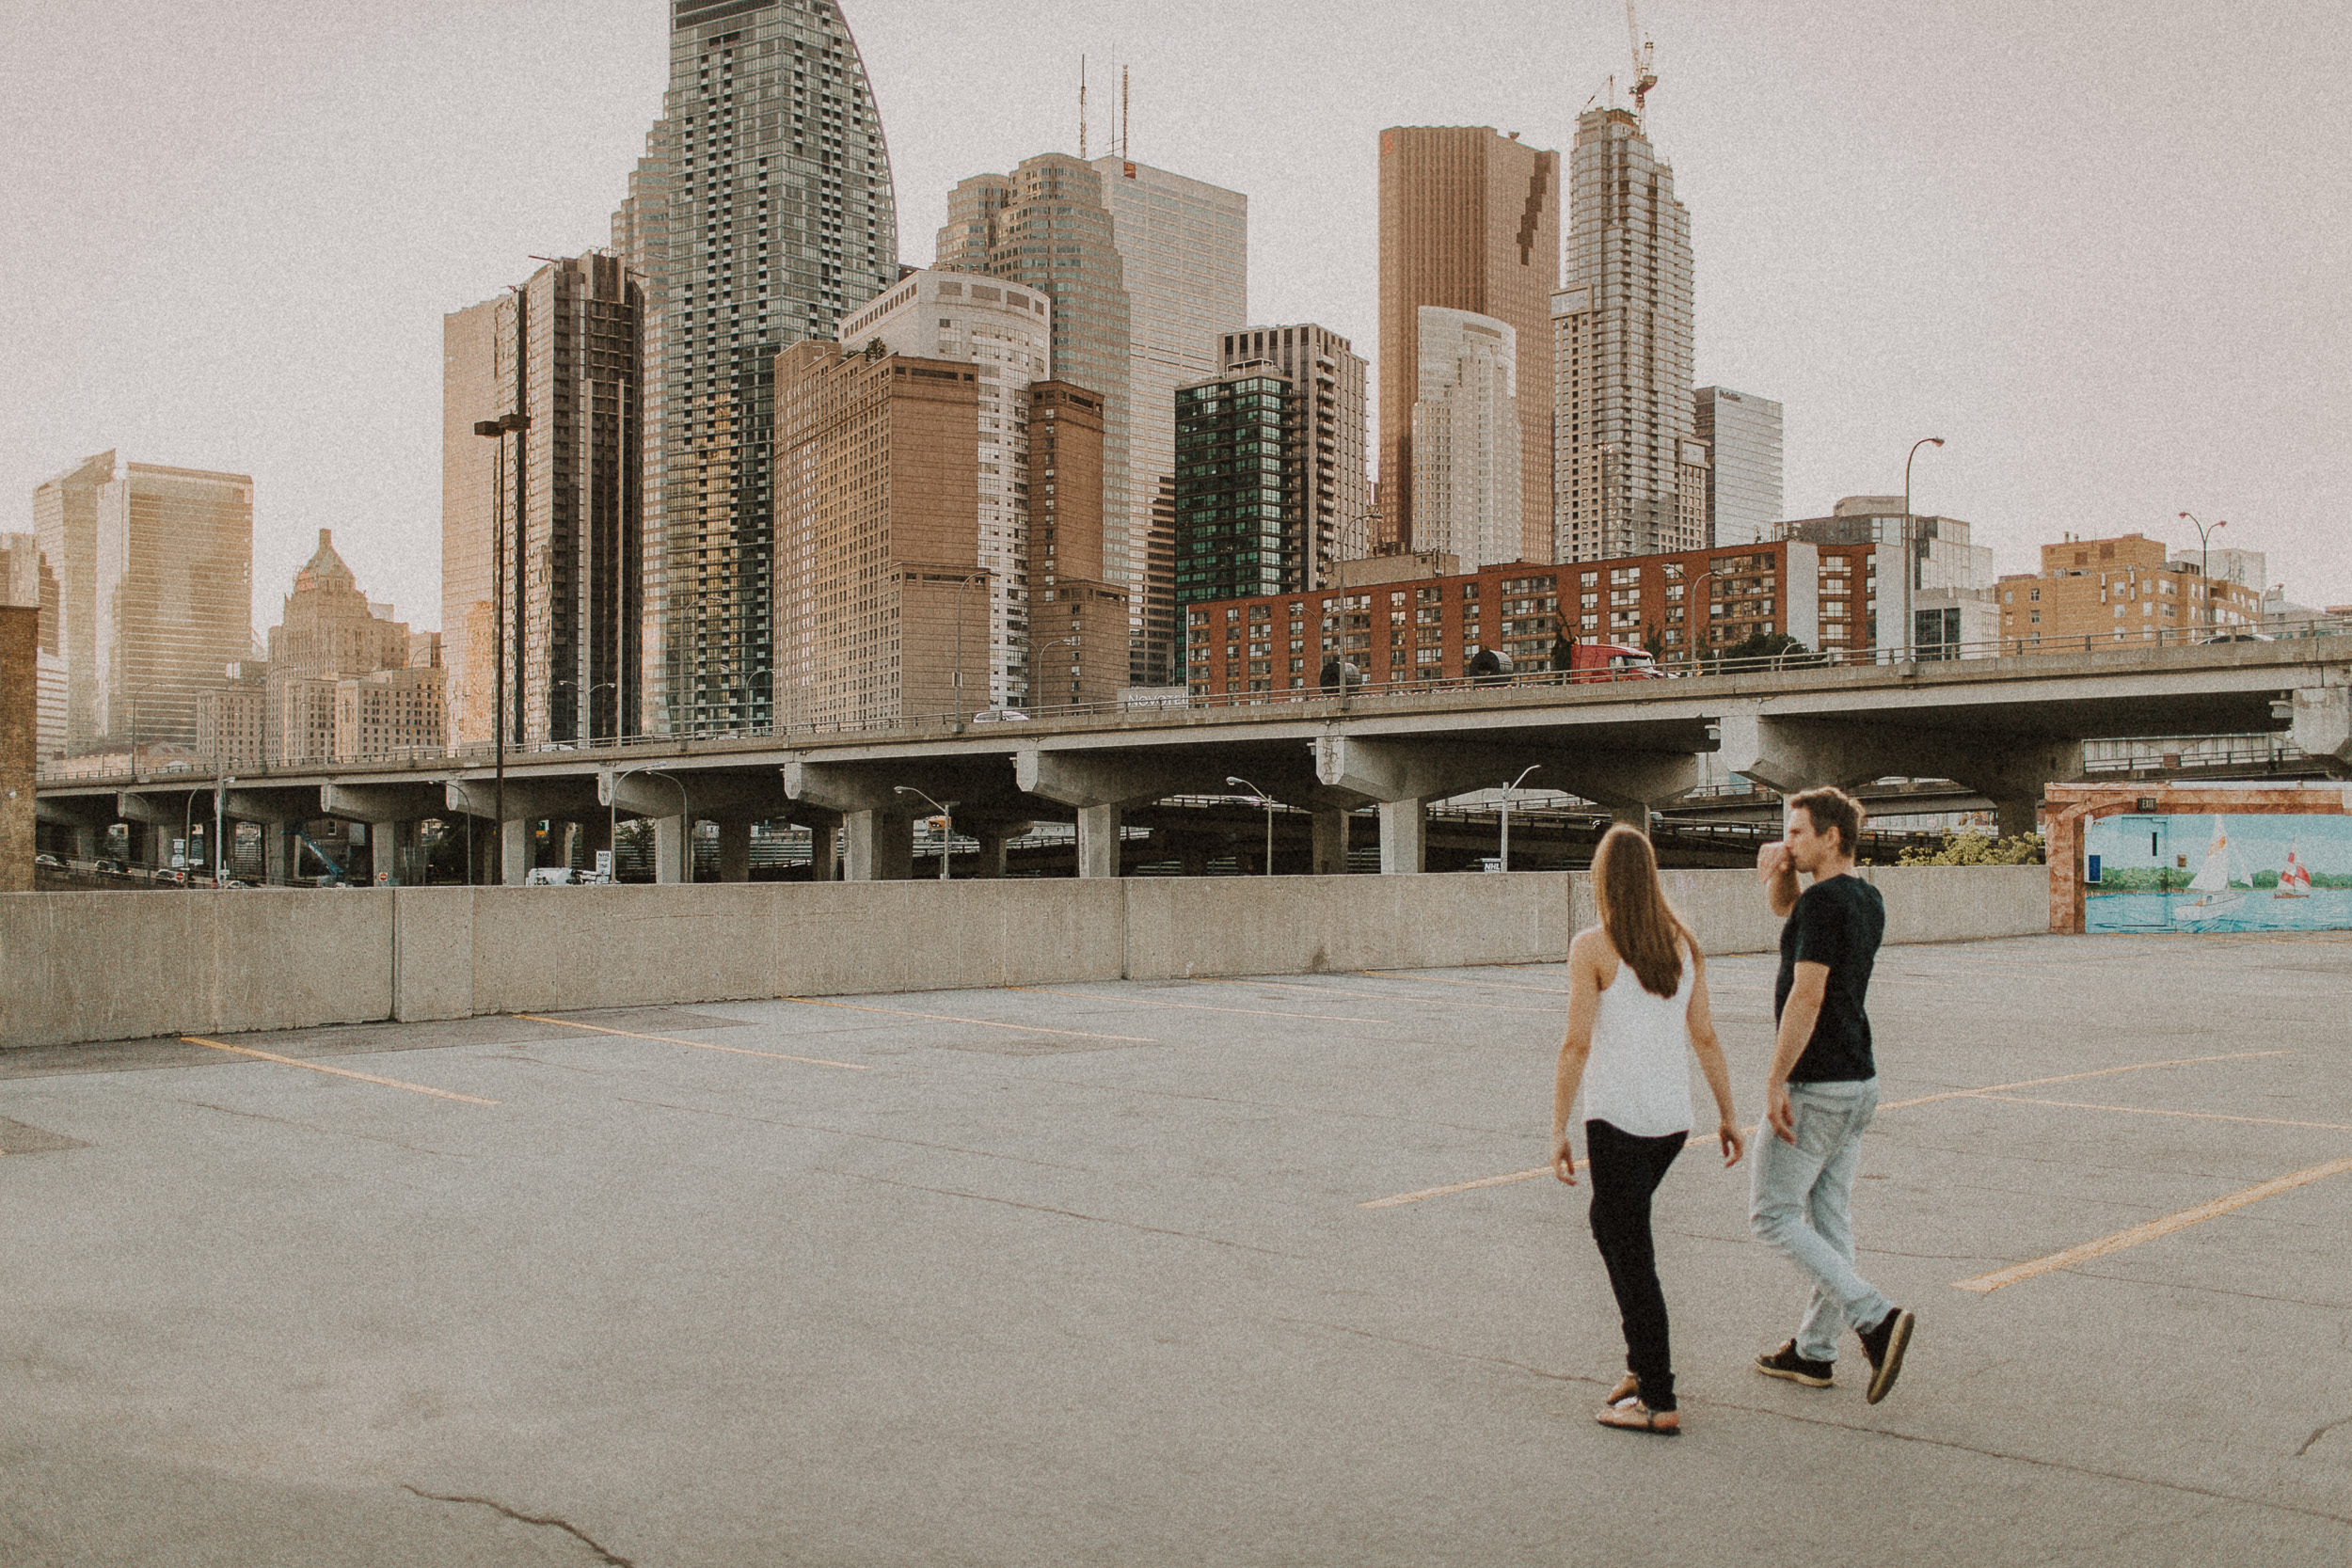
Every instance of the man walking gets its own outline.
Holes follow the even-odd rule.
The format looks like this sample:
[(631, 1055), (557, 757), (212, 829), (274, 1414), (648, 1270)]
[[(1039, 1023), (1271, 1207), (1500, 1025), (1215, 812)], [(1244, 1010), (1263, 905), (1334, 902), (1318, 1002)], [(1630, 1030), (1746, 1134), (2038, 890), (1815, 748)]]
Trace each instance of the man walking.
[[(1765, 1087), (1767, 1128), (1756, 1139), (1751, 1223), (1757, 1237), (1792, 1259), (1812, 1285), (1812, 1297), (1794, 1338), (1755, 1362), (1758, 1372), (1816, 1387), (1831, 1386), (1841, 1328), (1854, 1327), (1872, 1369), (1867, 1402), (1878, 1403), (1896, 1385), (1915, 1317), (1894, 1306), (1854, 1270), (1850, 1208), (1862, 1138), (1879, 1101), (1866, 994), (1884, 927), (1884, 904), (1879, 891), (1852, 874), (1862, 816), (1857, 800), (1839, 790), (1821, 787), (1788, 799), (1785, 838), (1759, 850), (1757, 870), (1774, 914), (1786, 917), (1775, 996), (1777, 1045)], [(1799, 873), (1814, 879), (1801, 892)]]

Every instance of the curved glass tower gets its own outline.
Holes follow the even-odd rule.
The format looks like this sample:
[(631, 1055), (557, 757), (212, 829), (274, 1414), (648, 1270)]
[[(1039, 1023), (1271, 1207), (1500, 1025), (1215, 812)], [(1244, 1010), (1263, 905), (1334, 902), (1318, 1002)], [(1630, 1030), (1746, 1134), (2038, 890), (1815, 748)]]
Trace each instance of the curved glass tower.
[(644, 726), (690, 734), (765, 725), (772, 721), (773, 504), (771, 489), (772, 361), (779, 351), (801, 339), (832, 337), (838, 321), (898, 279), (895, 197), (881, 121), (848, 21), (832, 0), (672, 0), (670, 87), (613, 227), (614, 247), (645, 287), (645, 459)]

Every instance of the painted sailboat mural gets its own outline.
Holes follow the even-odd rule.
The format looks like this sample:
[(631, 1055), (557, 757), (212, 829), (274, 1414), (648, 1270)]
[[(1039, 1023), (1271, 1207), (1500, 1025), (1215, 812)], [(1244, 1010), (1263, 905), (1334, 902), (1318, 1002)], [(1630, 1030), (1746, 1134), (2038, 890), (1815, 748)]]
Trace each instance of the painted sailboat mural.
[(2179, 926), (2201, 926), (2236, 911), (2245, 901), (2247, 895), (2231, 887), (2231, 859), (2230, 842), (2221, 816), (2214, 817), (2214, 832), (2202, 863), (2189, 884), (2189, 892), (2197, 896), (2172, 909), (2174, 923)]
[(2087, 828), (2083, 848), (2099, 862), (2086, 889), (2086, 931), (2175, 932), (2185, 936), (2246, 932), (2352, 929), (2352, 816), (2249, 813), (2216, 815), (2130, 814), (2100, 818)]

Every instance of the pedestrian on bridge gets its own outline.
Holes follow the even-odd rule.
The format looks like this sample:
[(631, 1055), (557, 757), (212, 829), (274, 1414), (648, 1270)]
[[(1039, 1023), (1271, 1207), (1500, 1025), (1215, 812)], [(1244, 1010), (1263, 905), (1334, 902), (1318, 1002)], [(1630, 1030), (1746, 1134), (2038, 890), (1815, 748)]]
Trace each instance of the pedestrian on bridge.
[[(1861, 1144), (1880, 1099), (1866, 995), (1885, 923), (1883, 896), (1852, 872), (1863, 811), (1851, 795), (1821, 787), (1788, 798), (1784, 839), (1760, 847), (1757, 869), (1772, 911), (1785, 918), (1775, 994), (1776, 1049), (1766, 1081), (1766, 1122), (1757, 1130), (1750, 1219), (1755, 1235), (1794, 1261), (1812, 1290), (1795, 1336), (1754, 1363), (1759, 1373), (1813, 1387), (1831, 1386), (1840, 1334), (1850, 1324), (1859, 1336), (1872, 1370), (1866, 1400), (1877, 1403), (1895, 1386), (1914, 1327), (1915, 1314), (1896, 1307), (1855, 1271), (1850, 1206)], [(1801, 891), (1799, 874), (1813, 878)]]
[(1581, 1086), (1592, 1197), (1589, 1219), (1621, 1316), (1629, 1369), (1596, 1418), (1603, 1425), (1671, 1436), (1679, 1431), (1666, 1306), (1655, 1268), (1651, 1197), (1688, 1138), (1692, 1119), (1687, 1060), (1694, 1053), (1717, 1102), (1719, 1141), (1728, 1167), (1743, 1151), (1727, 1068), (1712, 1024), (1699, 942), (1664, 896), (1650, 840), (1635, 829), (1619, 824), (1599, 844), (1593, 866), (1600, 923), (1579, 933), (1571, 942), (1568, 1019), (1555, 1080), (1551, 1165), (1560, 1182), (1577, 1184), (1567, 1129)]

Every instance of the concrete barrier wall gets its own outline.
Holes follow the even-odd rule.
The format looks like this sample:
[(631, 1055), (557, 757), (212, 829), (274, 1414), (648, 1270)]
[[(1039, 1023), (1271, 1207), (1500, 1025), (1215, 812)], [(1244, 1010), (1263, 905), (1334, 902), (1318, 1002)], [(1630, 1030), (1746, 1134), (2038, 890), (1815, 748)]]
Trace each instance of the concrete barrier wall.
[(0, 1045), (18, 1046), (356, 1022), (390, 1016), (394, 904), (389, 897), (357, 891), (186, 891), (175, 893), (29, 893), (0, 895)]
[[(224, 1033), (370, 1021), (1019, 985), (1557, 960), (1594, 911), (1586, 874), (1533, 872), (1477, 876), (1178, 879), (520, 888), (0, 895), (0, 1045), (25, 1046), (179, 1033)], [(1888, 901), (1890, 942), (1948, 941), (2038, 933), (2047, 929), (2047, 873), (2030, 867), (1868, 868)], [(1772, 951), (1780, 932), (1748, 871), (1667, 872), (1666, 890), (1711, 954)]]

